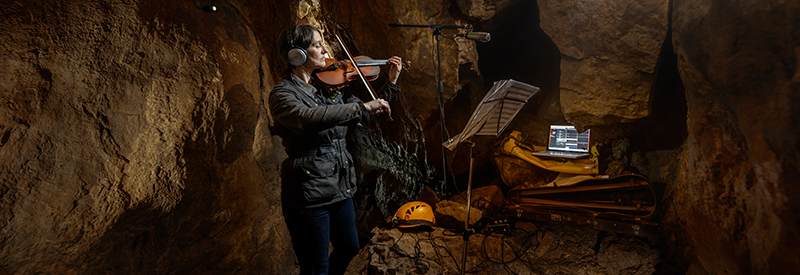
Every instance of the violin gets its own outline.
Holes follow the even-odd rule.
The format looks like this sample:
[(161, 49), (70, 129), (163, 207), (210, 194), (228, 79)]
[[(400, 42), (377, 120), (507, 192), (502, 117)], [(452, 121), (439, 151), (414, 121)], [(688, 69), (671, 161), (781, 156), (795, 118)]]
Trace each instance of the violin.
[[(372, 88), (370, 83), (362, 70), (358, 60), (353, 57), (348, 49), (341, 39), (338, 34), (335, 36), (338, 42), (344, 51), (349, 60), (354, 60), (356, 65), (353, 67), (351, 62), (349, 66), (343, 66), (346, 68), (352, 67), (355, 74), (361, 81), (367, 89), (373, 101), (378, 99), (378, 96), (374, 89)], [(334, 74), (333, 80), (346, 80), (348, 81), (343, 81), (341, 85), (349, 84), (349, 80), (347, 76), (347, 70), (343, 70), (339, 72)], [(343, 63), (339, 63), (341, 65), (335, 66), (337, 69), (342, 68)], [(373, 74), (373, 79), (377, 76), (377, 72)], [(319, 78), (319, 72), (314, 74)], [(387, 103), (384, 100), (382, 105)], [(389, 63), (387, 61), (383, 63)], [(379, 67), (377, 71), (379, 73)], [(352, 76), (352, 73), (348, 74)], [(382, 106), (381, 109), (385, 109)], [(388, 118), (391, 120), (391, 117)]]
[[(318, 80), (332, 88), (340, 88), (348, 85), (349, 81), (357, 81), (359, 78), (359, 74), (352, 61), (348, 60), (341, 61), (330, 58), (326, 58), (326, 66), (315, 73)], [(380, 65), (392, 65), (388, 60), (376, 60), (366, 56), (354, 56), (355, 64), (361, 72), (366, 80), (371, 81), (376, 80), (380, 72)], [(403, 65), (403, 69), (407, 71), (407, 66), (410, 66), (410, 61)]]

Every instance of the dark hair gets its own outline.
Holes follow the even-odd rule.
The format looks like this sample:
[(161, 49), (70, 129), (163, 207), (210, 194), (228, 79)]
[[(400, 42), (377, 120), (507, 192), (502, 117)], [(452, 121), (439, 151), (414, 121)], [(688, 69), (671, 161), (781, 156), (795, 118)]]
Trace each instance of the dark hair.
[[(314, 33), (317, 32), (322, 33), (315, 26), (308, 24), (298, 24), (283, 31), (281, 36), (279, 39), (281, 55), (285, 62), (288, 64), (288, 59), (287, 54), (292, 47), (292, 46), (301, 48), (307, 50), (311, 45)], [(288, 40), (291, 39), (291, 42)]]

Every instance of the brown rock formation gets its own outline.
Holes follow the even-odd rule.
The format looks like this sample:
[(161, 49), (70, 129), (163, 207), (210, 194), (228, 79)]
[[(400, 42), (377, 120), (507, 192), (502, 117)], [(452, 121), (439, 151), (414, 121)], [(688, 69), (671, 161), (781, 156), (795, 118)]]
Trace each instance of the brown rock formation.
[(483, 212), (479, 209), (471, 207), (469, 211), (469, 217), (467, 214), (467, 207), (466, 202), (460, 203), (448, 200), (442, 200), (434, 206), (437, 224), (439, 227), (458, 229), (462, 229), (466, 226), (467, 218), (468, 217), (470, 229), (483, 217)]
[(276, 161), (261, 93), (269, 83), (259, 71), (266, 71), (258, 41), (234, 5), (223, 5), (215, 16), (188, 2), (142, 1), (134, 4), (109, 1), (28, 1), (12, 3), (2, 11), (2, 90), (0, 111), (2, 202), (0, 267), (12, 273), (82, 274), (87, 273), (229, 273), (238, 270), (284, 272), (292, 260), (276, 194)]
[(562, 56), (561, 63), (561, 90), (560, 95), (562, 110), (567, 121), (579, 127), (630, 121), (649, 115), (650, 89), (660, 48), (666, 36), (668, 20), (667, 15), (669, 0), (597, 2), (574, 1), (539, 1), (542, 28), (558, 46)]
[[(435, 189), (443, 175), (439, 107), (434, 72), (435, 46), (430, 29), (389, 27), (387, 23), (468, 25), (493, 34), (490, 44), (460, 39), (441, 39), (446, 126), (452, 135), (459, 132), (493, 81), (511, 78), (542, 88), (509, 126), (543, 142), (547, 124), (566, 123), (592, 128), (604, 172), (636, 171), (665, 186), (662, 219), (667, 259), (678, 269), (732, 274), (783, 273), (800, 268), (795, 249), (800, 245), (798, 161), (799, 60), (800, 4), (790, 1), (630, 1), (607, 3), (571, 1), (466, 0), (450, 1), (216, 1), (217, 12), (206, 11), (211, 1), (28, 0), (8, 2), (0, 12), (0, 158), (0, 273), (108, 274), (177, 273), (183, 274), (288, 273), (296, 268), (280, 208), (277, 168), (285, 156), (278, 140), (271, 135), (265, 95), (282, 73), (275, 40), (277, 32), (299, 21), (319, 24), (328, 35), (338, 31), (359, 53), (382, 59), (395, 54), (413, 62), (411, 72), (400, 77), (403, 94), (392, 103), (395, 122), (366, 125), (352, 145), (360, 161), (360, 228), (366, 233), (403, 203), (418, 196), (426, 184)], [(564, 261), (577, 262), (592, 271), (651, 271), (648, 261), (634, 262), (631, 251), (607, 245), (601, 237), (577, 234), (574, 248), (610, 252), (589, 261), (560, 256), (557, 233), (541, 233), (533, 257), (551, 257), (543, 273), (563, 271)], [(499, 177), (492, 162), (496, 138), (476, 137), (476, 188)], [(464, 147), (447, 156), (458, 187), (462, 191), (469, 156)]]
[(791, 272), (800, 268), (800, 259), (795, 251), (800, 242), (800, 226), (798, 216), (800, 187), (796, 184), (800, 167), (798, 160), (798, 117), (800, 90), (800, 71), (798, 67), (800, 23), (793, 14), (800, 12), (800, 2), (771, 3), (747, 1), (737, 3), (710, 1), (675, 1), (673, 8), (673, 41), (682, 78), (687, 90), (689, 135), (686, 142), (685, 182), (677, 181), (675, 203), (684, 203), (686, 207), (677, 210), (678, 220), (683, 222), (700, 261), (706, 270), (722, 273), (748, 273), (771, 274)]

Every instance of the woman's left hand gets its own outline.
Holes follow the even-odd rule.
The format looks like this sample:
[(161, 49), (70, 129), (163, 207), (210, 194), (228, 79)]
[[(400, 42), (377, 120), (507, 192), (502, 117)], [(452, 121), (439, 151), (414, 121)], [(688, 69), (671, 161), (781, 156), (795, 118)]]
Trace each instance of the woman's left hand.
[(398, 56), (393, 56), (388, 59), (388, 60), (391, 64), (388, 75), (389, 77), (389, 81), (393, 83), (394, 84), (396, 84), (396, 82), (399, 77), (400, 73), (403, 68), (402, 58)]

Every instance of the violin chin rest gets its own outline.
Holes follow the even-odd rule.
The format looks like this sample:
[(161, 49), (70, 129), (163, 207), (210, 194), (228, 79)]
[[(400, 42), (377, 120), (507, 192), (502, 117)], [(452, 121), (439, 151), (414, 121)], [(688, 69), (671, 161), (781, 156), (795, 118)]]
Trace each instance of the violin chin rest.
[(336, 62), (332, 64), (331, 65), (321, 69), (319, 69), (319, 72), (333, 71), (337, 70), (341, 67), (339, 62)]

